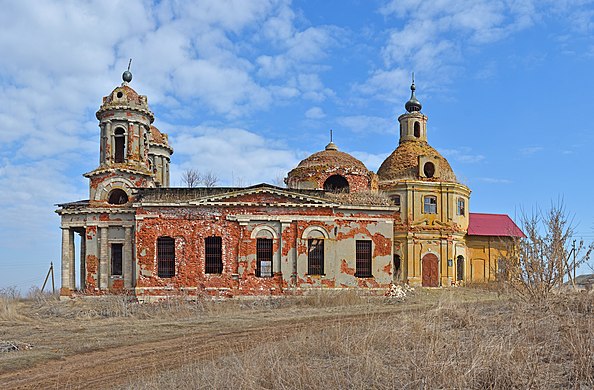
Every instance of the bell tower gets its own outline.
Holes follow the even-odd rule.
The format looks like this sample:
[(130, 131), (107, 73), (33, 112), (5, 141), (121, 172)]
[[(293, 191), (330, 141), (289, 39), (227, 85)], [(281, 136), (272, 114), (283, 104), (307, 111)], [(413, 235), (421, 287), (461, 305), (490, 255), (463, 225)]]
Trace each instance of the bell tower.
[(414, 72), (413, 74), (411, 88), (411, 97), (405, 104), (406, 113), (401, 115), (398, 119), (400, 126), (400, 139), (399, 143), (401, 144), (406, 141), (422, 141), (427, 142), (427, 116), (421, 113), (422, 106), (415, 95)]
[(98, 168), (84, 175), (90, 179), (90, 198), (91, 204), (100, 205), (104, 203), (111, 205), (126, 205), (130, 200), (132, 187), (155, 187), (154, 174), (150, 168), (149, 155), (149, 141), (150, 127), (154, 120), (154, 115), (149, 109), (146, 96), (140, 95), (128, 85), (132, 80), (132, 74), (128, 68), (122, 75), (123, 80), (122, 84), (114, 89), (109, 95), (103, 98), (102, 104), (96, 114), (100, 129), (100, 155)]

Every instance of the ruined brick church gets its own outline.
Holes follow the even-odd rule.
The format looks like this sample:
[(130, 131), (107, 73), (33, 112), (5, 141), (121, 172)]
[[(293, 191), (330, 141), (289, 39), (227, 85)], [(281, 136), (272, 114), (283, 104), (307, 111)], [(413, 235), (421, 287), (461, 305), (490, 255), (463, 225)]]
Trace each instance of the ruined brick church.
[(496, 277), (504, 241), (523, 234), (507, 215), (469, 213), (470, 189), (458, 181), (448, 161), (428, 143), (427, 120), (415, 95), (414, 81), (411, 87), (411, 99), (405, 103), (406, 112), (399, 117), (400, 137), (398, 145), (374, 174), (361, 161), (342, 151), (331, 141), (323, 150), (302, 160), (286, 177), (286, 188), (265, 184), (246, 187), (170, 188), (169, 165), (173, 150), (165, 133), (153, 126), (154, 115), (149, 108), (147, 99), (129, 86), (133, 76), (126, 70), (123, 83), (106, 96), (96, 114), (100, 130), (99, 167), (83, 175), (89, 179), (89, 200), (58, 204), (62, 233), (62, 295), (84, 294), (129, 293), (142, 299), (177, 294), (263, 295), (298, 294), (310, 289), (338, 289), (355, 288), (378, 292), (384, 291), (394, 282), (405, 282), (418, 286), (433, 287), (489, 281)]

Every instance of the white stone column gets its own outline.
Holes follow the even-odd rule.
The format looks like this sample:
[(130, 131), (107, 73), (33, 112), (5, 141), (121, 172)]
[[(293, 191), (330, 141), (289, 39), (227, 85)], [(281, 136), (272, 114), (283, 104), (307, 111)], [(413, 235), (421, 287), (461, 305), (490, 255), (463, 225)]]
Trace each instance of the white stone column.
[(73, 239), (73, 233), (70, 229), (66, 228), (62, 228), (62, 254), (61, 269), (62, 289), (66, 289), (69, 290), (73, 288), (70, 282), (70, 278), (73, 259), (71, 257), (71, 252), (70, 250)]
[(80, 257), (80, 290), (84, 290), (86, 286), (86, 226), (85, 229), (81, 234)]
[(132, 242), (131, 227), (125, 227), (125, 237), (123, 247), (123, 266), (122, 273), (123, 271), (124, 288), (132, 288), (133, 284), (132, 265), (132, 261), (133, 257), (132, 252)]
[(108, 227), (100, 227), (100, 244), (99, 277), (99, 289), (108, 289), (108, 261), (109, 257), (108, 246)]
[(75, 262), (76, 262), (75, 251), (74, 231), (70, 229), (69, 251), (70, 262), (69, 275), (69, 284), (71, 289), (74, 290), (76, 289), (75, 270), (76, 269)]

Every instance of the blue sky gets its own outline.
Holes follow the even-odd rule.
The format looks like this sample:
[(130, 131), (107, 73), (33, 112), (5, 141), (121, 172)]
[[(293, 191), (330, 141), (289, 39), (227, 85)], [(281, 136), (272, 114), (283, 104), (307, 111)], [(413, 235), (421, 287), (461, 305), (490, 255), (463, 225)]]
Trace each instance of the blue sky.
[(332, 128), (337, 146), (361, 159), (373, 171), (397, 146), (397, 118), (409, 96), (410, 74), (415, 71), (418, 97), (428, 118), (428, 141), (448, 158), (459, 179), (472, 189), (470, 211), (516, 214), (521, 210), (544, 207), (562, 198), (576, 225), (577, 238), (594, 239), (594, 210), (589, 204), (594, 186), (591, 175), (594, 135), (594, 1), (584, 0), (545, 0), (323, 1), (244, 0), (162, 1), (0, 1), (0, 167), (0, 288), (13, 285), (23, 289), (41, 284), (51, 260), (60, 268), (60, 230), (54, 204), (88, 198), (88, 183), (82, 174), (98, 166), (98, 127), (94, 115), (103, 97), (119, 84), (129, 58), (133, 58), (131, 87), (147, 97), (156, 117), (155, 125), (168, 134), (175, 151), (172, 161), (171, 185), (181, 185), (180, 173), (187, 168), (216, 172), (221, 185), (247, 185), (262, 182), (276, 183), (305, 156), (324, 148)]

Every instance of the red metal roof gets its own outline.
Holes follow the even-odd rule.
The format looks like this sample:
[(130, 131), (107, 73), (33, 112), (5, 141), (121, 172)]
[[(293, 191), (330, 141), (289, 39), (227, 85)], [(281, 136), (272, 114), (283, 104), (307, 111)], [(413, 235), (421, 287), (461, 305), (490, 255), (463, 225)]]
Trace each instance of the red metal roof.
[(509, 216), (505, 214), (469, 213), (469, 220), (468, 235), (483, 236), (512, 237), (525, 237), (524, 233), (521, 230)]

